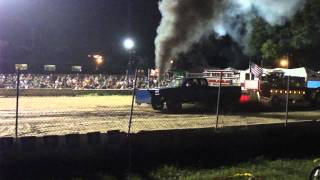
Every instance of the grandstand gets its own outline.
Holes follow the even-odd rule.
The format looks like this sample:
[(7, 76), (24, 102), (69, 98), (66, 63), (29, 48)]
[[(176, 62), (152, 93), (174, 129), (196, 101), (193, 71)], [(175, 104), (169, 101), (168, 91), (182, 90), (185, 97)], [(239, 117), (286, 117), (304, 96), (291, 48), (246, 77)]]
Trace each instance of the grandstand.
[[(35, 88), (33, 89), (45, 88), (60, 89), (64, 88), (81, 89), (127, 89), (133, 87), (134, 78), (118, 75), (94, 74), (47, 74), (49, 75), (43, 74), (20, 74), (20, 88), (25, 89), (30, 89)], [(11, 89), (16, 87), (16, 83), (17, 75), (15, 74), (0, 74), (0, 88)], [(138, 83), (139, 87), (143, 88), (147, 87), (148, 83), (147, 79), (143, 78), (139, 78), (139, 82)]]

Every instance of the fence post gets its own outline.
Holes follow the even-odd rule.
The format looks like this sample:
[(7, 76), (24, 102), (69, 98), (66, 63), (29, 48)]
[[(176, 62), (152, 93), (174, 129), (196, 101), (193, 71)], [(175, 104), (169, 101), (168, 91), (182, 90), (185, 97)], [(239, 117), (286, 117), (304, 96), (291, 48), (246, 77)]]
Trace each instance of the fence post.
[(148, 67), (148, 73), (147, 77), (148, 83), (148, 90), (150, 87), (150, 71), (151, 71)]
[(289, 98), (290, 84), (290, 76), (287, 76), (287, 86), (286, 101), (286, 109), (285, 122), (285, 126), (287, 126), (288, 122), (288, 112), (289, 102)]
[(128, 125), (127, 141), (128, 149), (128, 174), (130, 177), (130, 173), (132, 165), (132, 150), (131, 133), (132, 120), (133, 114), (134, 104), (136, 89), (137, 81), (138, 71), (136, 68), (135, 73), (134, 82), (133, 86), (132, 97), (131, 107), (130, 111), (130, 115)]
[(15, 137), (17, 140), (18, 136), (18, 126), (19, 110), (19, 92), (20, 86), (19, 88), (20, 84), (20, 70), (18, 67), (17, 71), (16, 88), (16, 115), (15, 130)]
[(132, 99), (130, 113), (128, 128), (128, 136), (131, 132), (131, 128), (132, 122), (133, 111), (135, 98), (136, 89), (137, 81), (137, 71), (136, 69), (135, 74), (133, 88), (132, 95)]
[(223, 72), (220, 72), (220, 78), (218, 92), (217, 102), (216, 107), (217, 105), (216, 110), (216, 130), (218, 127), (219, 117), (219, 113), (220, 99), (221, 93), (222, 79)]

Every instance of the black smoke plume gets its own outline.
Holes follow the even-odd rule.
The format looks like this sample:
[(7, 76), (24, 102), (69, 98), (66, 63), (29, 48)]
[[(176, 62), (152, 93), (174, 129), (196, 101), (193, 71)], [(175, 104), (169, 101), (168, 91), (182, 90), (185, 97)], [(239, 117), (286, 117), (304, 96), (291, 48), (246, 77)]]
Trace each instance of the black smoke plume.
[(170, 66), (170, 60), (180, 53), (184, 53), (188, 51), (192, 45), (200, 41), (200, 39), (213, 32), (217, 33), (219, 36), (223, 36), (227, 34), (232, 37), (232, 39), (244, 47), (251, 31), (250, 22), (253, 18), (258, 16), (262, 18), (271, 25), (280, 25), (284, 23), (294, 15), (297, 11), (303, 7), (305, 0), (162, 0), (159, 4), (159, 8), (162, 15), (162, 19), (157, 31), (158, 34), (155, 41), (156, 50), (155, 54), (156, 58), (156, 66), (163, 74)]

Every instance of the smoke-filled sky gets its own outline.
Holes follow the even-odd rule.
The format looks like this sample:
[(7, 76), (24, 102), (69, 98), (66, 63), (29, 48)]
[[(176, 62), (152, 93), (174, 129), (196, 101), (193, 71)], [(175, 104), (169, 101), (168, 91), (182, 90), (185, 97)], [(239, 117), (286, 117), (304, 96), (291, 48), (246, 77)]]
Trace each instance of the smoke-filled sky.
[(251, 33), (250, 21), (253, 17), (258, 16), (262, 18), (271, 25), (281, 25), (294, 15), (297, 11), (303, 7), (305, 0), (163, 0), (159, 3), (159, 7), (162, 17), (161, 23), (157, 31), (158, 35), (155, 41), (156, 51), (156, 65), (162, 72), (169, 68), (169, 64), (170, 60), (180, 53), (183, 53), (188, 51), (192, 45), (198, 42), (207, 35), (213, 32), (217, 33), (218, 36), (229, 35), (245, 49), (246, 43), (246, 37)]

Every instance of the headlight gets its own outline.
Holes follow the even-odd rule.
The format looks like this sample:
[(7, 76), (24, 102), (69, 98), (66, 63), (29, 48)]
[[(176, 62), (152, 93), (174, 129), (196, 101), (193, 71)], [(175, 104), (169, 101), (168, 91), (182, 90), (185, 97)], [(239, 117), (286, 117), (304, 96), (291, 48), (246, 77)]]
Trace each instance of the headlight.
[(160, 95), (159, 90), (155, 90), (155, 95)]

